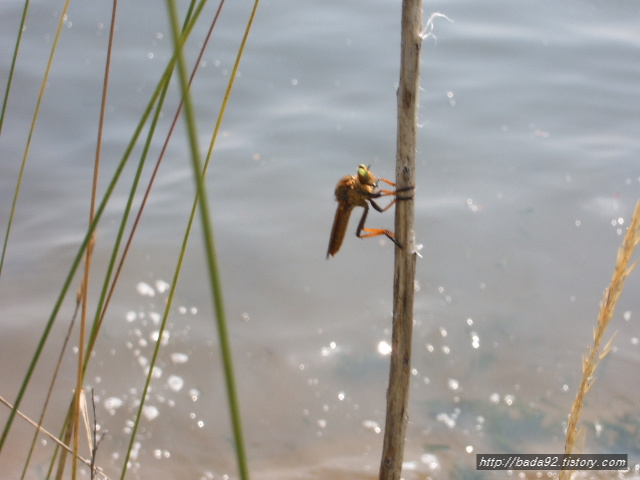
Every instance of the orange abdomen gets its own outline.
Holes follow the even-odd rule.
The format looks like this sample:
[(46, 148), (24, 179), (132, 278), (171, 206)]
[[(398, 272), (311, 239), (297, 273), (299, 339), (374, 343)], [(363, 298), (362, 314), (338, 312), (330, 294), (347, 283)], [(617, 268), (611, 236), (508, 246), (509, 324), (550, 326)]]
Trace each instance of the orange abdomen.
[(327, 260), (331, 254), (332, 257), (338, 252), (344, 239), (346, 232), (352, 208), (350, 207), (344, 207), (341, 203), (337, 208), (331, 233), (327, 255)]

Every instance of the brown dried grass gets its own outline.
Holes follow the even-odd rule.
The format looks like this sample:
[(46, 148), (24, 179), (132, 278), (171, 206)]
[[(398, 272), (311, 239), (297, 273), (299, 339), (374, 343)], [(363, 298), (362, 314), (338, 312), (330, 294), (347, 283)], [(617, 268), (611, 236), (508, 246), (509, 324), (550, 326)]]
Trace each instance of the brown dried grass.
[[(605, 291), (593, 336), (594, 340), (593, 345), (587, 348), (582, 363), (582, 379), (570, 412), (565, 445), (565, 454), (578, 453), (584, 443), (584, 428), (577, 428), (584, 404), (584, 399), (594, 383), (596, 369), (599, 363), (610, 351), (615, 334), (606, 343), (601, 350), (601, 347), (605, 331), (613, 316), (616, 306), (621, 294), (627, 277), (635, 267), (637, 262), (630, 263), (634, 250), (640, 240), (640, 200), (636, 205), (630, 225), (625, 236), (623, 243), (618, 252), (615, 269), (609, 286)], [(571, 475), (572, 471), (561, 471), (560, 480), (568, 479)]]

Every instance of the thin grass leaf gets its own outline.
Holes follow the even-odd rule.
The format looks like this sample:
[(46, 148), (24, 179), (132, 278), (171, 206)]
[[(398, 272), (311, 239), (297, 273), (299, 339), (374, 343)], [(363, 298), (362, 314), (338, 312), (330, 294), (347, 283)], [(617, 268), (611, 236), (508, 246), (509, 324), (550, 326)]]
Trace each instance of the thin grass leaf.
[[(40, 108), (49, 76), (55, 53), (57, 49), (58, 42), (70, 0), (66, 0), (61, 13), (57, 29), (55, 34), (47, 64), (39, 92), (27, 139), (13, 198), (3, 245), (2, 252), (0, 256), (0, 277), (1, 275), (12, 225), (22, 182), (23, 176), (33, 135), (39, 114)], [(22, 23), (25, 19), (27, 10), (27, 6), (24, 7)], [(5, 96), (5, 102), (7, 101), (9, 88), (8, 86)], [(14, 53), (14, 62), (17, 55), (18, 44)], [(0, 439), (0, 449), (1, 451), (4, 438)], [(2, 118), (4, 118), (4, 110), (5, 106), (3, 103), (3, 109)], [(24, 25), (21, 23), (21, 32)], [(12, 62), (12, 72), (14, 66)]]
[[(51, 378), (47, 392), (40, 414), (38, 422), (38, 427), (42, 426), (54, 388), (56, 382), (61, 369), (64, 354), (72, 334), (74, 324), (78, 314), (80, 306), (81, 296), (80, 292), (81, 288), (80, 287), (76, 295), (76, 306), (73, 314), (57, 360), (55, 369)], [(38, 435), (37, 430), (34, 434), (29, 451), (29, 452), (25, 461), (21, 479), (26, 477), (27, 471), (36, 443)]]
[[(25, 0), (22, 15), (18, 30), (18, 34), (13, 52), (13, 54), (8, 77), (2, 107), (0, 114), (0, 136), (1, 134), (3, 125), (7, 106), (17, 59), (22, 37), (24, 30), (27, 13), (30, 5), (30, 0)], [(0, 274), (2, 270), (2, 260), (0, 260)], [(4, 256), (4, 250), (3, 252), (3, 258)]]
[[(61, 441), (57, 436), (51, 433), (30, 418), (22, 412), (18, 410), (9, 402), (0, 395), (0, 402), (16, 413), (16, 415), (24, 420), (36, 429), (37, 432), (42, 434), (55, 443), (57, 448), (61, 448), (72, 454), (72, 449)], [(80, 456), (77, 458), (86, 465), (91, 466), (91, 461)], [(106, 480), (110, 478), (103, 473), (102, 469), (98, 468), (97, 471), (100, 476)]]
[[(249, 478), (243, 437), (234, 376), (231, 351), (227, 333), (226, 318), (223, 302), (223, 298), (215, 249), (213, 231), (209, 211), (208, 201), (200, 158), (197, 130), (191, 96), (188, 87), (188, 82), (186, 66), (182, 50), (184, 44), (179, 34), (177, 9), (174, 1), (167, 0), (172, 34), (176, 53), (178, 57), (178, 73), (184, 101), (184, 108), (193, 169), (205, 244), (205, 249), (217, 323), (224, 368), (228, 399), (231, 415), (240, 478), (245, 479)], [(238, 56), (241, 56), (259, 2), (256, 0), (248, 22)]]

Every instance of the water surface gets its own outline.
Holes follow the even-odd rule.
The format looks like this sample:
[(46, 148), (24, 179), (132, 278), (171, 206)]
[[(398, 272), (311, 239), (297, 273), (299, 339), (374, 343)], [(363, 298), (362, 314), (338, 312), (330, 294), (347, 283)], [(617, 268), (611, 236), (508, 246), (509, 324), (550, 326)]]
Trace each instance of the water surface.
[[(417, 270), (413, 375), (404, 478), (504, 478), (474, 470), (476, 452), (561, 453), (565, 423), (581, 375), (581, 356), (591, 339), (599, 304), (640, 189), (639, 152), (640, 6), (629, 1), (428, 2), (424, 17), (437, 10), (453, 20), (435, 19), (435, 39), (423, 43), (416, 201), (416, 240), (424, 246)], [(376, 478), (381, 448), (389, 357), (380, 346), (390, 341), (393, 247), (389, 241), (356, 239), (354, 217), (339, 255), (327, 261), (325, 255), (334, 209), (333, 191), (336, 181), (365, 162), (376, 175), (393, 179), (400, 2), (308, 2), (263, 0), (260, 5), (214, 153), (208, 184), (250, 464), (254, 478)], [(28, 157), (0, 286), (2, 396), (12, 402), (82, 237), (87, 220), (110, 5), (71, 6), (54, 61)], [(233, 478), (237, 477), (199, 224), (191, 240), (128, 478)], [(98, 422), (108, 433), (100, 447), (99, 462), (111, 478), (118, 476), (177, 258), (194, 191), (184, 126), (180, 124), (169, 146), (109, 313), (86, 381), (96, 395)], [(103, 191), (170, 56), (171, 42), (164, 9), (148, 2), (120, 5), (105, 129), (100, 187)], [(637, 320), (639, 280), (632, 274), (607, 337), (618, 331), (613, 350), (602, 364), (584, 411), (588, 453), (628, 453), (632, 466), (638, 463), (637, 415), (639, 346)], [(30, 9), (0, 144), (0, 222), (6, 225), (35, 102), (61, 7), (37, 1)], [(231, 2), (224, 9), (194, 86), (202, 151), (206, 149), (250, 6)], [(73, 292), (64, 305), (22, 408), (35, 417), (73, 311)], [(99, 227), (94, 266), (94, 303), (134, 170), (128, 166)], [(65, 355), (62, 378), (45, 425), (56, 433), (73, 387), (74, 353)], [(0, 457), (4, 472), (19, 471), (31, 429), (17, 420), (8, 449)], [(0, 17), (5, 52), (13, 44), (22, 6), (8, 3)], [(39, 442), (30, 478), (40, 478), (54, 446)], [(174, 88), (163, 111), (160, 132), (166, 132), (178, 102)], [(370, 213), (368, 226), (392, 229), (393, 214)], [(192, 62), (206, 31), (205, 22), (195, 30), (188, 57)], [(0, 61), (1, 78), (7, 79), (10, 57)], [(158, 156), (160, 139), (151, 147), (151, 163)], [(213, 4), (203, 14), (213, 17)]]

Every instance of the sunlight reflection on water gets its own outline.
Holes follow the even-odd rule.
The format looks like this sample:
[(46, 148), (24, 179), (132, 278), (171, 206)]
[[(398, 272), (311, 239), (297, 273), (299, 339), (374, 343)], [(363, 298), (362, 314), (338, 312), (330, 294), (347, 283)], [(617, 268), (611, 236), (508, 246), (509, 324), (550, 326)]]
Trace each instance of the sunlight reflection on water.
[[(456, 20), (437, 24), (439, 43), (424, 43), (416, 200), (416, 248), (421, 245), (416, 282), (416, 324), (405, 478), (451, 478), (453, 472), (473, 476), (473, 452), (563, 448), (563, 424), (580, 374), (580, 362), (618, 246), (639, 193), (636, 66), (638, 9), (630, 2), (531, 2), (522, 4), (496, 1), (429, 5)], [(392, 179), (398, 54), (398, 3), (377, 1), (372, 4), (266, 2), (257, 19), (229, 105), (208, 184), (245, 425), (258, 478), (374, 478), (378, 467), (391, 337), (391, 280), (393, 244), (355, 239), (353, 218), (341, 253), (330, 263), (323, 258), (335, 205), (332, 196), (335, 181), (360, 163), (371, 163), (373, 171)], [(89, 374), (97, 398), (99, 423), (110, 433), (103, 446), (111, 469), (117, 472), (157, 341), (162, 344), (131, 460), (132, 474), (145, 478), (234, 478), (235, 472), (208, 278), (204, 272), (199, 230), (194, 232), (165, 332), (159, 333), (179, 245), (194, 194), (182, 126), (169, 148), (132, 261), (110, 312)], [(4, 388), (16, 390), (33, 344), (81, 239), (93, 153), (108, 11), (97, 13), (76, 7), (65, 30), (35, 135), (2, 280), (3, 353), (12, 359)], [(170, 51), (162, 17), (142, 1), (121, 17), (107, 121), (104, 173), (121, 154)], [(638, 283), (631, 277), (615, 347), (593, 389), (586, 426), (593, 450), (636, 449), (633, 435), (619, 426), (634, 422), (628, 411), (638, 393), (632, 378), (640, 357), (634, 320)], [(21, 152), (31, 105), (51, 43), (55, 17), (44, 3), (33, 9), (18, 67), (21, 77), (15, 86), (1, 143), (0, 205), (10, 205)], [(229, 74), (244, 13), (234, 9), (222, 24), (217, 44), (202, 63), (202, 82), (194, 86), (203, 138), (215, 119), (216, 105)], [(101, 260), (109, 256), (109, 245), (128, 190), (123, 186), (98, 233), (97, 253)], [(0, 19), (5, 44), (11, 44), (18, 10), (12, 6)], [(370, 216), (371, 225), (392, 228), (393, 215)], [(162, 114), (165, 121), (177, 102), (172, 98)], [(60, 399), (56, 419), (69, 401)]]

